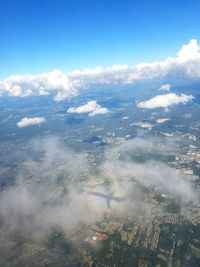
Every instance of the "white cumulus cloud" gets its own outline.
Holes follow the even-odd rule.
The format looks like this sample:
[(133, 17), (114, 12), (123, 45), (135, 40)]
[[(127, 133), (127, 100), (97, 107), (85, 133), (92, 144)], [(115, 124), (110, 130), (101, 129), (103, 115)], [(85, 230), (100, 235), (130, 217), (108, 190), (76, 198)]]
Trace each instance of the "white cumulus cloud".
[(197, 42), (197, 40), (193, 39), (191, 40), (190, 41), (188, 45), (183, 45), (179, 52), (178, 51), (177, 57), (178, 55), (178, 60), (181, 62), (185, 62), (189, 60), (191, 60), (200, 59), (200, 47)]
[(85, 104), (76, 108), (74, 107), (69, 108), (67, 111), (69, 113), (79, 113), (77, 114), (84, 113), (89, 113), (89, 116), (93, 117), (94, 116), (104, 114), (106, 114), (110, 111), (107, 108), (103, 107), (102, 107), (95, 101), (90, 101)]
[(48, 95), (51, 91), (54, 95), (54, 99), (58, 101), (67, 98), (73, 97), (77, 95), (77, 90), (80, 85), (80, 81), (74, 79), (70, 79), (67, 75), (63, 73), (59, 70), (53, 70), (52, 72), (39, 74), (40, 75), (19, 75), (11, 76), (4, 80), (5, 81), (0, 81), (0, 95), (5, 94), (12, 96), (19, 96), (24, 97), (22, 96), (39, 95)]
[[(64, 73), (59, 70), (54, 70), (48, 73), (44, 73), (36, 75), (14, 75), (0, 81), (0, 95), (8, 95), (18, 97), (23, 97), (33, 95), (37, 95), (44, 96), (42, 95), (52, 94), (55, 100), (59, 101), (76, 96), (79, 90), (86, 87), (94, 85), (125, 84), (129, 84), (138, 81), (158, 79), (173, 80), (178, 79), (182, 81), (187, 80), (200, 79), (200, 47), (196, 39), (191, 39), (188, 44), (182, 46), (175, 57), (169, 57), (162, 61), (158, 61), (150, 63), (141, 63), (133, 66), (123, 65), (112, 65), (114, 66), (104, 68), (99, 66), (93, 69), (87, 68), (80, 70), (75, 70), (69, 73)], [(169, 91), (170, 87), (166, 83), (162, 89)]]
[(163, 84), (159, 89), (159, 90), (170, 91), (171, 87), (170, 84)]
[(178, 95), (174, 93), (167, 93), (169, 94), (159, 95), (158, 95), (146, 101), (144, 101), (137, 103), (137, 107), (145, 109), (163, 108), (167, 108), (170, 106), (180, 104), (186, 104), (191, 101), (195, 98), (191, 95), (186, 95), (184, 94)]
[(160, 118), (156, 120), (156, 123), (161, 124), (165, 122), (171, 120), (168, 118)]
[(47, 120), (43, 117), (34, 117), (30, 118), (26, 117), (22, 119), (17, 123), (17, 125), (20, 129), (21, 128), (33, 125), (39, 125), (45, 122)]

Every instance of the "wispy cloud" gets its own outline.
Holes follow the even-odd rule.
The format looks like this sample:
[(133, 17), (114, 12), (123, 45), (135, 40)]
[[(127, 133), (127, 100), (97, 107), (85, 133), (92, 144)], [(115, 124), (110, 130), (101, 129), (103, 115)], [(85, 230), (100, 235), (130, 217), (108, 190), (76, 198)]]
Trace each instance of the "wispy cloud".
[[(185, 201), (191, 201), (196, 199), (196, 195), (189, 183), (184, 180), (184, 175), (178, 173), (166, 164), (153, 158), (149, 160), (149, 155), (156, 151), (156, 155), (167, 155), (176, 148), (173, 143), (166, 144), (161, 140), (149, 140), (137, 139), (133, 141), (126, 142), (119, 146), (107, 150), (107, 153), (111, 153), (117, 157), (111, 159), (105, 158), (104, 162), (97, 167), (98, 175), (99, 179), (95, 179), (94, 172), (84, 154), (73, 151), (67, 147), (55, 137), (47, 137), (42, 139), (38, 139), (31, 142), (28, 147), (30, 153), (27, 155), (26, 160), (18, 164), (17, 173), (15, 183), (3, 189), (0, 196), (0, 213), (1, 221), (0, 234), (3, 242), (9, 240), (15, 240), (16, 236), (21, 236), (26, 238), (25, 242), (33, 236), (37, 237), (33, 242), (42, 241), (51, 233), (52, 229), (59, 229), (68, 237), (76, 225), (81, 222), (93, 223), (106, 214), (121, 216), (140, 216), (144, 219), (151, 214), (151, 205), (145, 197), (143, 188), (147, 185), (151, 185), (157, 188), (158, 192), (181, 198)], [(111, 201), (111, 210), (107, 208), (104, 199), (102, 202), (98, 199), (92, 198), (92, 194), (87, 194), (99, 185), (106, 194), (106, 184), (112, 185), (115, 191), (116, 197), (124, 197), (122, 202)], [(144, 161), (138, 161), (133, 158), (138, 155), (143, 156)], [(162, 212), (161, 206), (159, 211)]]
[[(166, 142), (161, 139), (141, 139), (139, 138), (132, 141), (127, 141), (122, 144), (111, 149), (110, 153), (117, 156), (112, 160), (108, 160), (105, 162), (104, 169), (105, 175), (110, 177), (117, 176), (121, 180), (126, 180), (131, 179), (135, 180), (140, 184), (151, 184), (172, 195), (180, 197), (186, 201), (193, 200), (197, 199), (197, 195), (194, 193), (190, 183), (186, 181), (185, 176), (177, 172), (176, 170), (160, 160), (157, 160), (155, 156), (160, 155), (160, 159), (164, 155), (174, 152), (178, 149), (176, 146), (174, 141), (170, 142)], [(142, 160), (135, 159), (139, 154)]]

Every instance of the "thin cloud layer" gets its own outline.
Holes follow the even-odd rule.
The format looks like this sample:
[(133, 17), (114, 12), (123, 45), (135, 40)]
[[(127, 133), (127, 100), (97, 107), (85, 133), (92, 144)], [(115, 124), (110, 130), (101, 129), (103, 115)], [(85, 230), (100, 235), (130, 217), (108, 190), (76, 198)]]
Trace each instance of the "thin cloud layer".
[(165, 60), (151, 63), (142, 63), (134, 66), (122, 65), (116, 65), (106, 68), (99, 67), (92, 69), (86, 68), (82, 70), (76, 70), (66, 74), (59, 70), (54, 70), (48, 73), (44, 73), (37, 75), (17, 75), (11, 76), (4, 80), (0, 81), (0, 95), (18, 96), (23, 97), (33, 95), (37, 95), (41, 96), (49, 94), (53, 95), (55, 100), (59, 101), (76, 96), (80, 89), (93, 85), (124, 84), (130, 84), (136, 81), (150, 80), (158, 78), (173, 79), (189, 80), (196, 79), (200, 79), (200, 47), (195, 39), (193, 39), (187, 44), (182, 46), (182, 47), (175, 57), (170, 57)]
[[(154, 153), (156, 148), (156, 155), (166, 155), (175, 148), (173, 143), (164, 143), (163, 140), (150, 140), (136, 139), (110, 149), (106, 152), (116, 156), (111, 159), (107, 159), (98, 166), (98, 179), (94, 177), (94, 170), (84, 153), (78, 153), (68, 148), (55, 137), (47, 137), (32, 141), (29, 147), (30, 153), (27, 155), (26, 160), (19, 163), (15, 182), (9, 186), (4, 188), (0, 196), (0, 216), (1, 220), (0, 231), (1, 241), (5, 243), (15, 240), (20, 237), (25, 238), (24, 243), (29, 242), (42, 242), (48, 238), (54, 230), (58, 229), (64, 233), (65, 238), (69, 237), (72, 233), (72, 229), (82, 222), (93, 223), (106, 215), (111, 216), (134, 216), (143, 220), (149, 219), (153, 216), (151, 204), (145, 196), (144, 189), (146, 185), (150, 185), (157, 189), (157, 193), (162, 193), (181, 198), (183, 202), (194, 201), (198, 199), (189, 182), (184, 180), (185, 176), (166, 164), (155, 159), (149, 160), (148, 155)], [(120, 202), (112, 201), (110, 210), (106, 205), (106, 201), (99, 201), (92, 192), (99, 192), (100, 187), (106, 195), (113, 190), (117, 198), (123, 198)], [(138, 155), (142, 155), (144, 160), (140, 161), (135, 159)], [(159, 213), (162, 214), (162, 208), (160, 207)]]
[[(33, 140), (29, 145), (31, 149), (30, 155), (27, 157), (27, 161), (21, 163), (16, 178), (16, 183), (12, 186), (5, 189), (0, 198), (0, 217), (5, 219), (5, 223), (0, 230), (0, 234), (11, 235), (15, 232), (19, 233), (23, 233), (39, 231), (44, 234), (52, 227), (60, 226), (66, 231), (72, 228), (76, 223), (82, 219), (87, 219), (91, 217), (91, 221), (95, 215), (88, 211), (88, 205), (85, 194), (81, 189), (83, 185), (79, 177), (87, 179), (88, 173), (88, 165), (83, 155), (75, 153), (61, 144), (57, 138), (49, 137), (49, 138)], [(39, 156), (37, 160), (32, 159), (31, 151)]]
[(36, 117), (30, 118), (26, 117), (22, 119), (17, 123), (17, 126), (20, 128), (31, 126), (34, 125), (40, 125), (45, 122), (46, 122), (46, 119), (43, 117)]
[(107, 108), (103, 107), (102, 107), (95, 101), (90, 101), (85, 104), (76, 108), (74, 107), (69, 108), (67, 111), (69, 113), (79, 113), (77, 114), (84, 113), (89, 113), (89, 116), (92, 117), (93, 117), (97, 115), (101, 115), (106, 114), (110, 111)]
[[(185, 201), (196, 201), (198, 198), (192, 188), (190, 183), (186, 181), (186, 177), (182, 174), (177, 172), (176, 170), (165, 163), (156, 159), (155, 155), (158, 156), (159, 154), (161, 159), (163, 155), (167, 155), (173, 151), (175, 152), (178, 148), (176, 148), (175, 142), (171, 142), (161, 139), (156, 138), (151, 140), (138, 138), (132, 141), (127, 141), (122, 144), (112, 149), (108, 152), (113, 155), (112, 160), (107, 160), (103, 167), (105, 177), (111, 177), (115, 176), (122, 180), (130, 180), (137, 181), (138, 184), (151, 184), (155, 186), (160, 188), (161, 192), (165, 192), (182, 198)], [(141, 161), (133, 159), (139, 155), (142, 159)], [(131, 186), (129, 183), (129, 190)]]
[(167, 108), (174, 105), (181, 104), (186, 104), (191, 101), (195, 98), (191, 95), (186, 95), (184, 94), (178, 95), (174, 93), (168, 93), (170, 94), (158, 95), (146, 101), (139, 102), (137, 105), (138, 108), (148, 109), (163, 108)]

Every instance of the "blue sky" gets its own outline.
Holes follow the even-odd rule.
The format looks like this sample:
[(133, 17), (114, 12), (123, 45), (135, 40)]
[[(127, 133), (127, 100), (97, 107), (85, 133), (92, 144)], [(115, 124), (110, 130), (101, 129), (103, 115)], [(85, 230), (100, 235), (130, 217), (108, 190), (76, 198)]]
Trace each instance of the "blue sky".
[(193, 38), (200, 40), (200, 1), (196, 0), (185, 1), (173, 0), (143, 0), (139, 1), (117, 0), (64, 0), (36, 0), (32, 1), (22, 0), (0, 0), (0, 30), (1, 42), (0, 49), (0, 78), (4, 78), (9, 75), (26, 73), (31, 74), (46, 72), (56, 68), (68, 71), (78, 68), (101, 66), (109, 66), (113, 64), (127, 64), (131, 65), (142, 62), (148, 62), (165, 59), (166, 57), (175, 55), (181, 46)]

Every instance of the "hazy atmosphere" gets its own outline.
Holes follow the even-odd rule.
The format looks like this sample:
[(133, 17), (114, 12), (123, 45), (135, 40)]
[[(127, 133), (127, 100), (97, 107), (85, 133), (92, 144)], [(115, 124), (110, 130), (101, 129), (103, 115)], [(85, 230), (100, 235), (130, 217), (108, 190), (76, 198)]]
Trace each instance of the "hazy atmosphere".
[(200, 61), (200, 3), (195, 0), (185, 2), (177, 0), (173, 1), (121, 1), (105, 0), (45, 1), (3, 0), (0, 4), (0, 33), (1, 37), (0, 62), (0, 266), (4, 267), (82, 267), (200, 267)]

